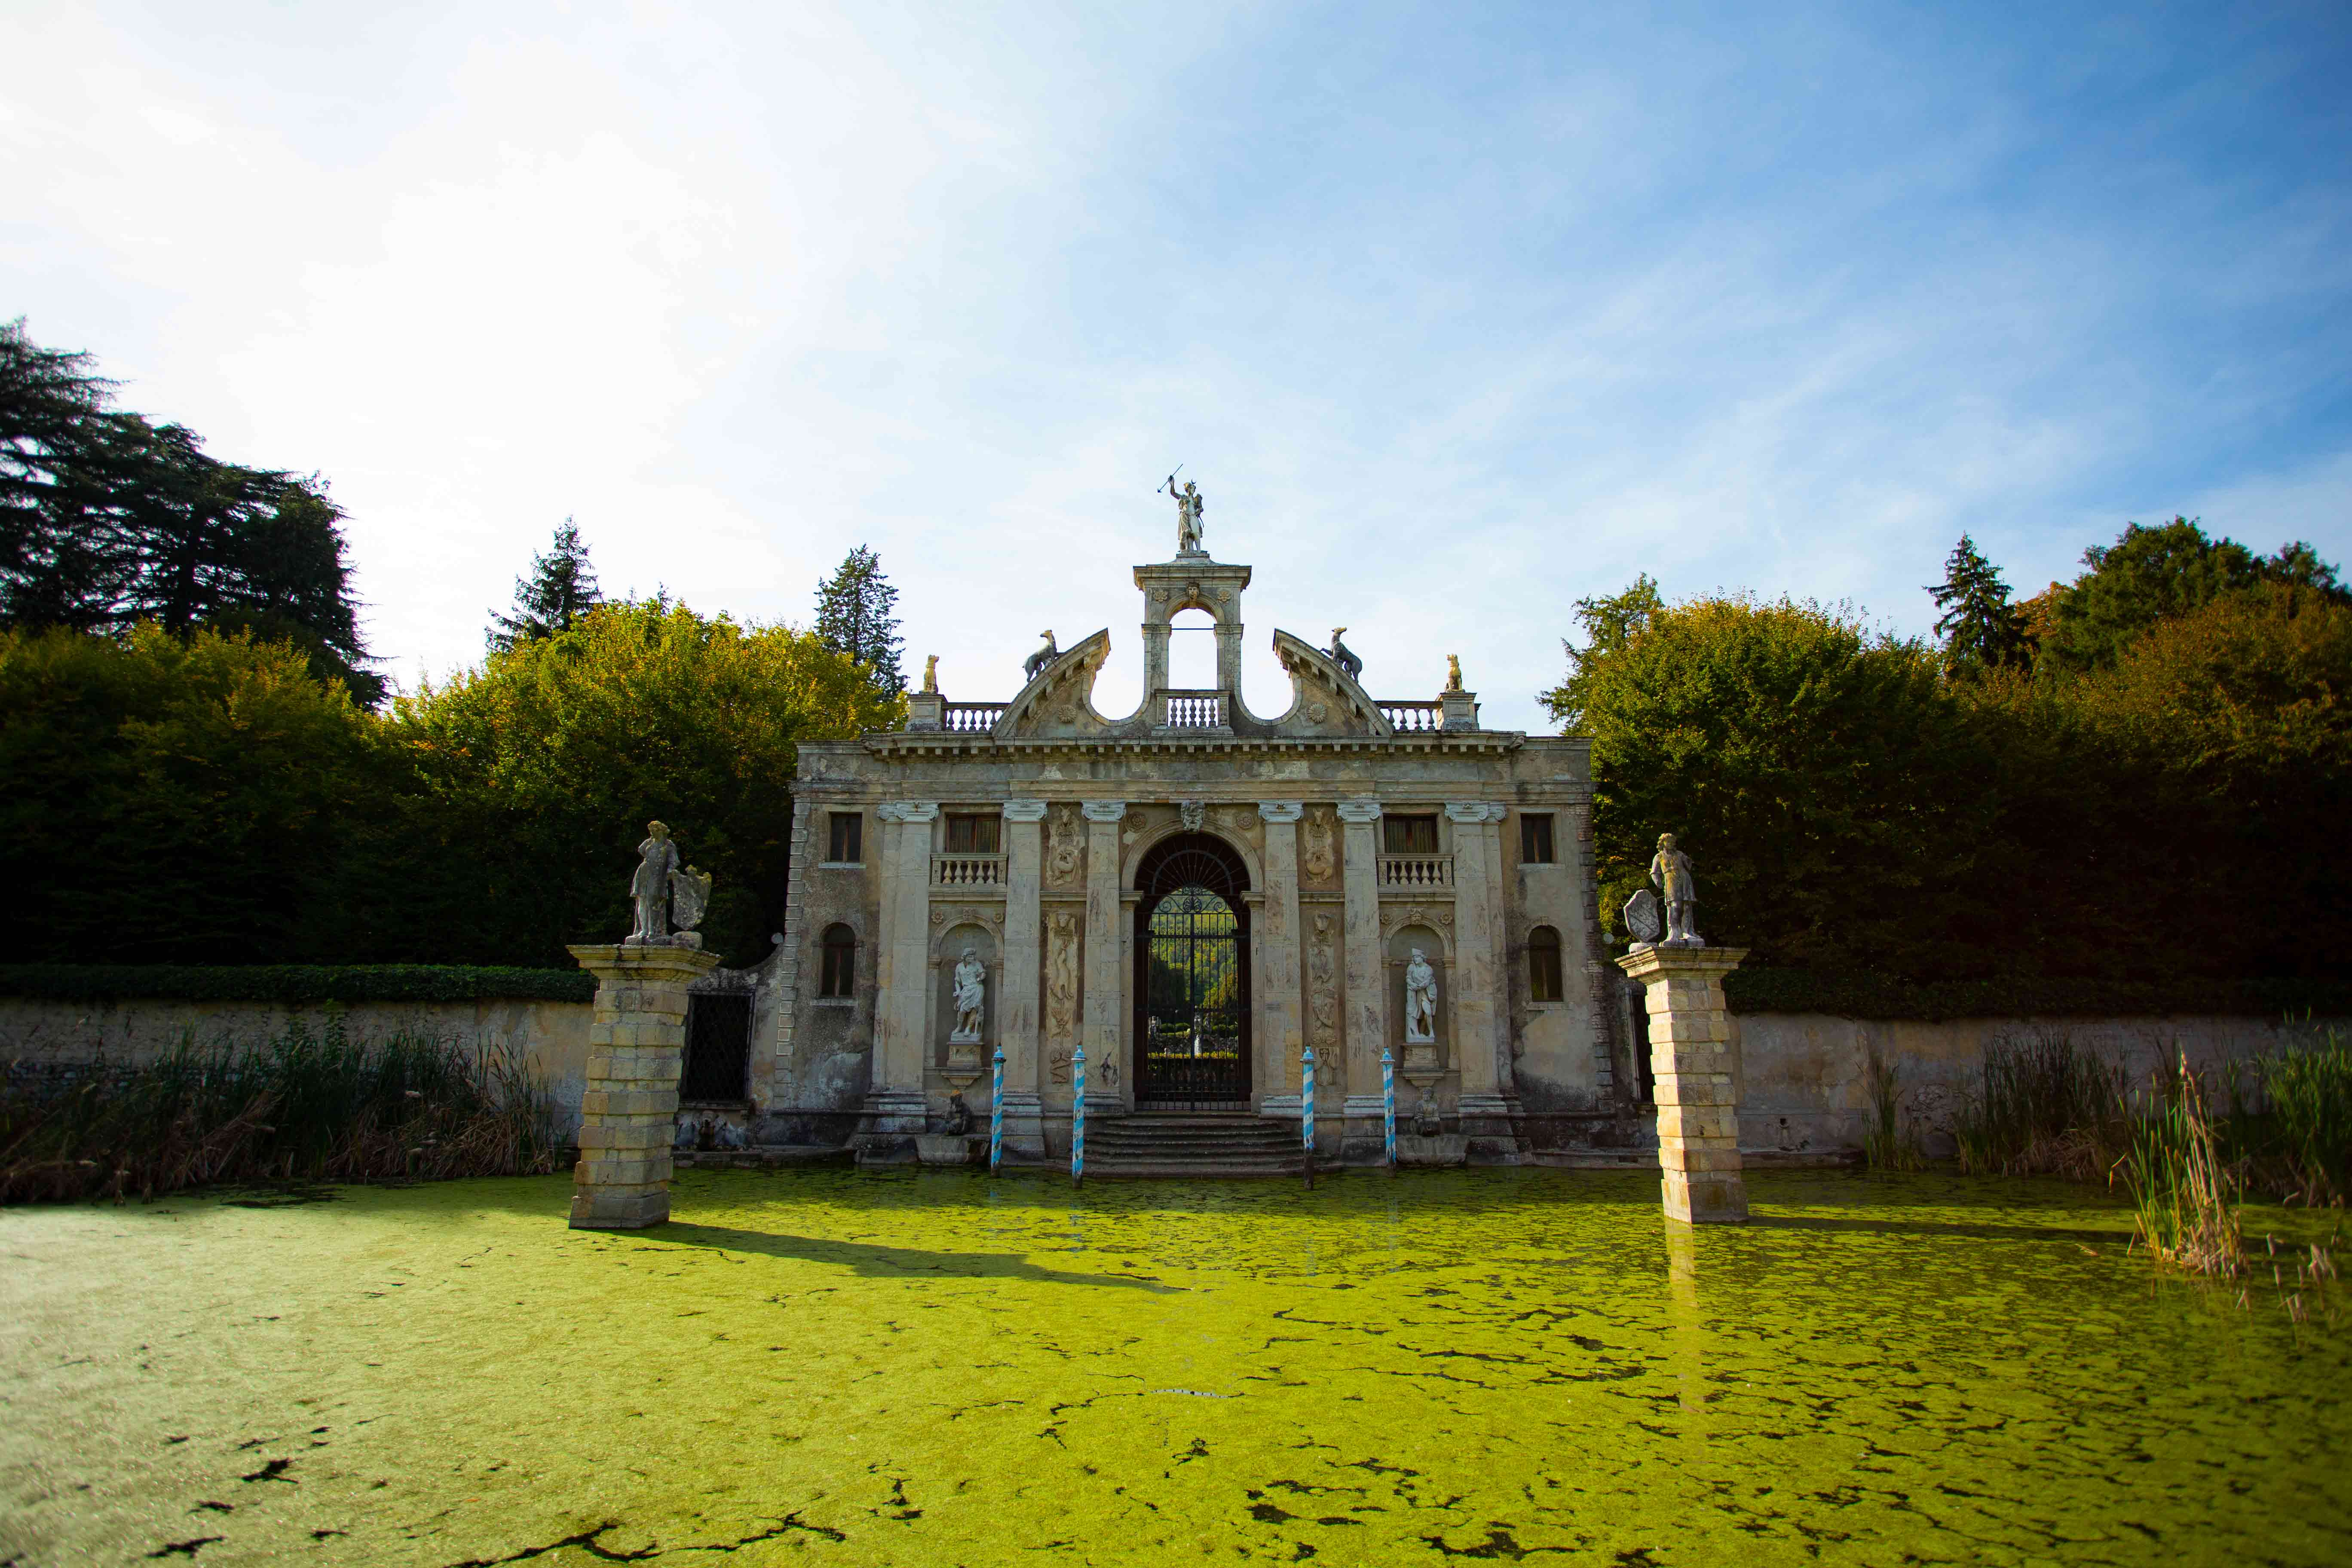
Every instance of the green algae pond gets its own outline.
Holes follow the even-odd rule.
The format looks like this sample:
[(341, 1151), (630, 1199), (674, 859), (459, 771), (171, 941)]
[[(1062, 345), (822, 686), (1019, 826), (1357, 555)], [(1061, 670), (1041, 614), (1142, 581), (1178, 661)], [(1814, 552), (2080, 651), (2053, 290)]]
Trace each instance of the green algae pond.
[[(684, 1173), (671, 1225), (643, 1234), (567, 1230), (568, 1178), (527, 1178), (0, 1212), (0, 1564), (788, 1563), (860, 1564), (1551, 1562), (1603, 1563), (2352, 1563), (2352, 1321), (2313, 1291), (2294, 1322), (2268, 1271), (2246, 1296), (2155, 1274), (2106, 1193), (2061, 1184), (1801, 1172), (1752, 1174), (1756, 1224), (1693, 1233), (1662, 1219), (1654, 1174), (1526, 1170), (1343, 1174), (1321, 1184), (1095, 1184), (939, 1172)], [(2298, 1241), (2325, 1237), (2329, 1216), (2250, 1210), (2249, 1234)]]

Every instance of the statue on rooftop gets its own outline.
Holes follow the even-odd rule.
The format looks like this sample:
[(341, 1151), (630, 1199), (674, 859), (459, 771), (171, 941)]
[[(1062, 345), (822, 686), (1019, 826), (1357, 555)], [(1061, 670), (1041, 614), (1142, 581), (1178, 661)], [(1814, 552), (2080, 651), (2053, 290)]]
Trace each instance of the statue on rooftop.
[(1696, 883), (1688, 857), (1677, 848), (1675, 834), (1662, 834), (1649, 872), (1651, 881), (1665, 905), (1666, 933), (1662, 945), (1693, 947), (1705, 945), (1695, 926), (1696, 902)]
[(1181, 489), (1177, 489), (1172, 473), (1164, 487), (1179, 507), (1179, 554), (1203, 553), (1201, 519), (1205, 505), (1194, 481), (1185, 481)]
[(1042, 634), (1045, 639), (1043, 646), (1030, 656), (1024, 663), (1024, 680), (1034, 680), (1039, 672), (1060, 657), (1054, 632), (1049, 627)]
[(1353, 654), (1341, 640), (1342, 635), (1348, 628), (1339, 626), (1333, 628), (1329, 655), (1351, 680), (1360, 679), (1363, 667), (1361, 659)]
[(925, 694), (934, 694), (938, 692), (937, 678), (938, 654), (927, 656), (922, 680), (921, 691)]
[(981, 1039), (982, 1032), (986, 969), (977, 959), (975, 949), (967, 944), (953, 974), (956, 1023), (950, 1037), (951, 1043), (975, 1042)]
[(1449, 692), (1460, 692), (1465, 689), (1458, 654), (1448, 654), (1446, 658), (1448, 671), (1447, 684), (1444, 689)]

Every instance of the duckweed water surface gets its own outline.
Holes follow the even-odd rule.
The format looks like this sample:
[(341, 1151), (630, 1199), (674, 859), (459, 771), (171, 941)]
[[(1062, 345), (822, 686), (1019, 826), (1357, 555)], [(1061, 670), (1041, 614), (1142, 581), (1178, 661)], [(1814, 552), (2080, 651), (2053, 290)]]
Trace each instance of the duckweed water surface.
[(2345, 1334), (2152, 1276), (2105, 1195), (2065, 1186), (1819, 1173), (1756, 1177), (1758, 1225), (1690, 1234), (1662, 1221), (1654, 1177), (1538, 1171), (1341, 1176), (1309, 1194), (1289, 1185), (1098, 1184), (1077, 1194), (1045, 1179), (844, 1172), (683, 1175), (672, 1226), (642, 1235), (569, 1232), (564, 1179), (467, 1182), (261, 1207), (216, 1199), (0, 1214), (0, 1563), (1139, 1563), (1244, 1560), (1352, 1564), (1486, 1560), (1614, 1563), (2351, 1562)]

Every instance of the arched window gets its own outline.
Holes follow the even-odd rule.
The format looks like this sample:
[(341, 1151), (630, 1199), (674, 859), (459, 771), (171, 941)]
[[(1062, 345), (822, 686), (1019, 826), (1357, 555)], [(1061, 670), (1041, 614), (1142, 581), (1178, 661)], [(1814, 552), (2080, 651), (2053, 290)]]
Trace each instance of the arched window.
[(827, 927), (822, 936), (822, 966), (818, 995), (823, 998), (851, 997), (855, 994), (856, 937), (846, 924), (835, 923)]
[(1559, 1002), (1562, 996), (1562, 977), (1560, 942), (1557, 931), (1549, 926), (1538, 926), (1529, 932), (1527, 948), (1531, 1002), (1539, 1003)]

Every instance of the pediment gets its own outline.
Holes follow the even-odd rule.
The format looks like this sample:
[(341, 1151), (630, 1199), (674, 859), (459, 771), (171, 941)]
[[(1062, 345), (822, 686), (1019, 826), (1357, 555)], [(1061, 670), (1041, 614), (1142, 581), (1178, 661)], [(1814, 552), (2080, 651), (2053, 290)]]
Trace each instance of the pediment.
[(1107, 627), (1068, 648), (1039, 672), (1006, 708), (991, 731), (992, 739), (1079, 739), (1103, 735), (1111, 727), (1091, 706), (1092, 688), (1111, 647)]
[(1273, 637), (1274, 650), (1292, 681), (1294, 700), (1289, 710), (1269, 725), (1276, 734), (1303, 736), (1390, 738), (1395, 731), (1358, 682), (1349, 678), (1328, 654), (1278, 628)]

